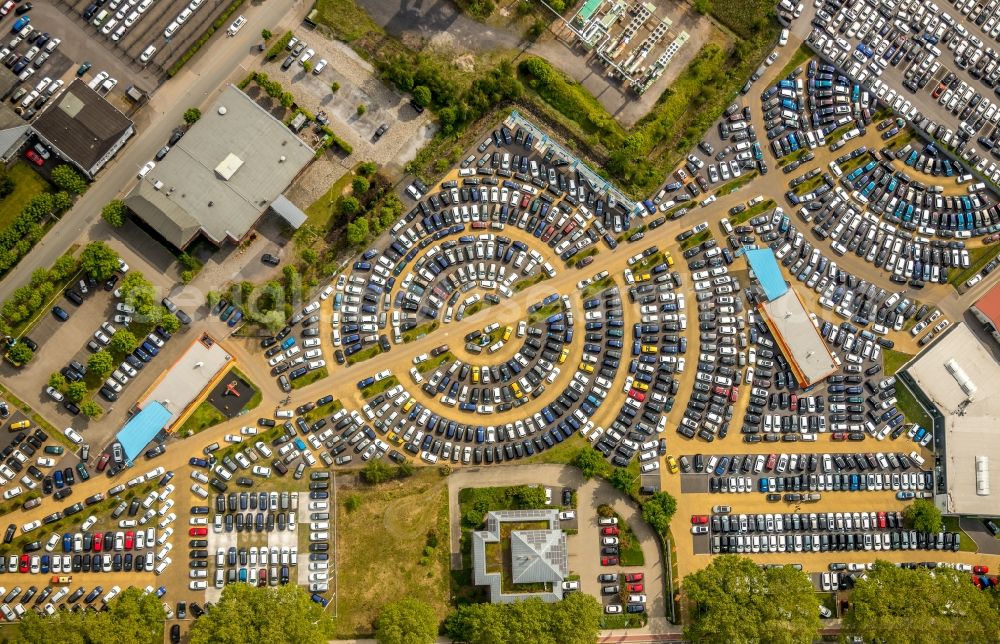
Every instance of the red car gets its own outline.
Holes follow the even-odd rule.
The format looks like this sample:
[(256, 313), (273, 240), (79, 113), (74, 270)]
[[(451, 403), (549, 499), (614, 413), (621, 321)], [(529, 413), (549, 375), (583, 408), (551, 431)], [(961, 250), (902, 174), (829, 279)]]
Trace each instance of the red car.
[(618, 556), (606, 556), (601, 558), (601, 566), (617, 566), (619, 562)]
[(644, 577), (643, 573), (633, 573), (625, 575), (625, 581), (630, 583), (643, 581)]
[(607, 526), (602, 528), (601, 533), (602, 535), (611, 536), (615, 536), (619, 534), (619, 530), (617, 526)]
[(103, 533), (94, 533), (93, 544), (93, 551), (96, 553), (101, 552), (103, 548)]
[(29, 149), (26, 153), (26, 157), (33, 163), (37, 166), (42, 166), (44, 163), (44, 159), (33, 150)]
[(0, 16), (6, 16), (15, 8), (16, 4), (13, 0), (8, 0), (0, 9)]
[(739, 394), (739, 388), (734, 386), (731, 390), (729, 395), (730, 399), (730, 402), (734, 403), (737, 402)]
[(636, 584), (628, 584), (627, 587), (628, 592), (633, 593), (642, 593), (644, 589), (643, 583), (638, 583)]
[(639, 402), (643, 402), (645, 399), (645, 394), (634, 389), (630, 389), (628, 393), (628, 397), (633, 399)]
[(942, 94), (946, 87), (942, 82), (941, 84), (935, 88), (931, 94), (932, 98), (937, 99)]
[(193, 527), (189, 529), (189, 536), (196, 537), (203, 536), (207, 536), (207, 528), (203, 527)]
[(130, 530), (131, 531), (126, 531), (124, 541), (124, 550), (132, 550), (134, 545), (134, 532)]
[(27, 573), (29, 570), (30, 560), (30, 556), (26, 554), (22, 554), (20, 559), (19, 568), (19, 573)]
[(709, 517), (706, 515), (692, 515), (691, 519), (691, 523), (695, 525), (706, 524), (709, 522)]
[(258, 587), (263, 587), (267, 586), (267, 572), (265, 568), (260, 568), (258, 576)]
[(97, 472), (102, 472), (107, 466), (109, 462), (110, 458), (110, 453), (104, 453), (101, 457), (97, 464), (96, 468)]
[(798, 399), (796, 394), (791, 394), (790, 399), (790, 411), (798, 411)]
[(835, 432), (831, 434), (831, 439), (835, 441), (843, 441), (847, 439), (848, 435), (846, 432)]
[(989, 572), (989, 567), (987, 566), (978, 565), (973, 567), (973, 573), (978, 574), (985, 574)]
[(885, 529), (887, 523), (886, 514), (885, 512), (878, 512), (877, 515), (878, 528)]

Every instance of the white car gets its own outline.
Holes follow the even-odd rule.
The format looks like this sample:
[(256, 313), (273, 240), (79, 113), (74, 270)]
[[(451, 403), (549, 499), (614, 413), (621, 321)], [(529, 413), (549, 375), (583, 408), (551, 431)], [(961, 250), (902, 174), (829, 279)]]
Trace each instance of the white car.
[(68, 438), (74, 443), (79, 445), (83, 443), (83, 437), (75, 430), (71, 427), (64, 428), (64, 435)]
[(137, 177), (142, 180), (155, 166), (155, 161), (148, 161), (142, 167), (139, 171)]
[(83, 522), (81, 526), (81, 530), (85, 531), (90, 529), (97, 522), (97, 518), (95, 515), (91, 515)]
[(45, 390), (46, 394), (55, 401), (60, 402), (64, 399), (64, 395), (51, 386), (47, 386)]

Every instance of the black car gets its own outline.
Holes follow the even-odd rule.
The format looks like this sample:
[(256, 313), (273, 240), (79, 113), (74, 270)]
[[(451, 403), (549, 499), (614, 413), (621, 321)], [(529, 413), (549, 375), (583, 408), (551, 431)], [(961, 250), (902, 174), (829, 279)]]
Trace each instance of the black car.
[(288, 55), (281, 66), (282, 71), (287, 71), (291, 66), (295, 59), (295, 55)]
[(160, 161), (166, 156), (170, 149), (170, 145), (165, 145), (156, 152), (155, 159), (156, 161)]
[(117, 283), (119, 279), (119, 275), (115, 274), (106, 280), (103, 287), (105, 291), (112, 291)]
[(15, 10), (16, 15), (22, 15), (26, 13), (31, 10), (33, 6), (31, 2), (26, 2)]
[(376, 130), (374, 134), (374, 140), (379, 140), (384, 133), (388, 130), (388, 126), (383, 122)]
[(175, 145), (185, 134), (185, 129), (179, 128), (174, 130), (168, 142), (168, 145), (171, 146)]
[(277, 257), (268, 253), (262, 254), (261, 261), (264, 263), (273, 266), (278, 266), (281, 260)]

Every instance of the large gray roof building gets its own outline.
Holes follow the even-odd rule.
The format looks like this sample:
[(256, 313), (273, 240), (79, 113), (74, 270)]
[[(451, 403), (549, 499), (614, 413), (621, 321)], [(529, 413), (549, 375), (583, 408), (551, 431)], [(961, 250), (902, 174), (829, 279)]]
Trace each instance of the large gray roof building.
[(229, 85), (216, 102), (125, 199), (126, 206), (173, 246), (183, 249), (200, 235), (219, 247), (225, 242), (237, 243), (245, 237), (277, 200), (284, 205), (276, 211), (296, 227), (305, 220), (300, 210), (295, 217), (287, 217), (287, 200), (281, 199), (281, 194), (314, 157), (314, 151), (283, 124), (236, 87)]
[(55, 150), (60, 157), (73, 163), (91, 180), (118, 151), (135, 132), (133, 122), (80, 79), (76, 79), (62, 92), (49, 102), (33, 123), (33, 129), (41, 140)]
[[(547, 602), (559, 601), (563, 596), (562, 581), (568, 574), (568, 555), (565, 533), (561, 530), (557, 510), (506, 510), (489, 512), (486, 518), (487, 530), (472, 533), (473, 576), (475, 585), (486, 585), (490, 587), (491, 603), (509, 603), (532, 596)], [(486, 544), (501, 542), (501, 525), (506, 522), (524, 523), (547, 522), (548, 529), (515, 530), (510, 531), (511, 585), (526, 584), (548, 584), (548, 590), (541, 592), (503, 592), (500, 572), (487, 572)]]

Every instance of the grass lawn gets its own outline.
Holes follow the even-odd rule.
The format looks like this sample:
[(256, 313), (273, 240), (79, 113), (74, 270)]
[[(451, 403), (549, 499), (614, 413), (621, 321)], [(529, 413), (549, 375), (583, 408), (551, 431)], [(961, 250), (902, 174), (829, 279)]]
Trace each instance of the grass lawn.
[(640, 628), (645, 626), (648, 620), (646, 613), (638, 614), (606, 614), (602, 615), (600, 622), (601, 629), (613, 629)]
[(745, 173), (741, 176), (721, 186), (715, 193), (718, 197), (727, 195), (741, 188), (749, 183), (760, 174), (756, 171)]
[[(372, 633), (375, 620), (384, 604), (399, 596), (413, 597), (427, 603), (441, 620), (449, 611), (449, 568), (447, 486), (437, 468), (418, 468), (413, 476), (372, 487), (353, 483), (357, 478), (352, 475), (338, 477), (337, 542), (334, 547), (339, 549), (338, 586), (347, 590), (338, 597), (337, 636), (346, 637)], [(348, 511), (344, 499), (355, 496), (356, 509)]]
[(341, 400), (334, 400), (332, 402), (319, 406), (308, 412), (304, 416), (305, 420), (311, 423), (328, 414), (333, 414), (344, 408)]
[(996, 246), (981, 246), (981, 247), (969, 249), (970, 261), (970, 267), (959, 271), (952, 271), (949, 276), (948, 283), (957, 288), (964, 286), (965, 282), (975, 275), (1000, 252), (1000, 247)]
[(322, 368), (307, 372), (303, 377), (291, 381), (291, 385), (292, 389), (296, 389), (301, 388), (327, 377), (329, 373), (326, 367), (322, 367)]
[(543, 272), (539, 271), (539, 273), (527, 279), (519, 280), (514, 283), (513, 291), (519, 292), (544, 280), (548, 278)]
[(422, 374), (426, 373), (436, 368), (447, 361), (455, 359), (455, 356), (449, 350), (437, 356), (430, 358), (416, 366), (418, 372)]
[(739, 225), (749, 220), (753, 217), (765, 211), (775, 207), (776, 203), (772, 200), (768, 199), (736, 215), (729, 218), (730, 223), (735, 226)]
[(680, 246), (682, 251), (686, 250), (707, 240), (713, 236), (711, 230), (705, 230), (697, 234), (691, 236), (681, 242)]
[(347, 365), (352, 365), (371, 358), (383, 352), (378, 344), (376, 344), (351, 355), (346, 358)]
[(374, 383), (362, 390), (362, 396), (366, 399), (373, 397), (401, 383), (396, 376), (390, 376)]
[(609, 274), (609, 276), (586, 286), (580, 296), (585, 299), (614, 286), (614, 280)]
[(978, 550), (976, 545), (972, 538), (960, 528), (960, 522), (958, 517), (950, 516), (942, 517), (943, 524), (946, 531), (961, 533), (962, 539), (960, 547), (960, 551), (969, 552), (977, 552)]
[(900, 367), (910, 360), (913, 356), (910, 354), (889, 349), (883, 350), (883, 370), (887, 376), (894, 375)]
[(22, 210), (25, 204), (36, 195), (48, 190), (50, 186), (47, 181), (24, 161), (19, 161), (7, 170), (7, 175), (14, 181), (14, 189), (12, 193), (0, 201), (0, 231), (5, 230)]
[[(769, 84), (769, 86), (777, 84), (777, 82), (784, 79), (796, 68), (813, 56), (812, 51), (804, 42), (794, 53), (786, 66), (780, 71), (778, 75), (773, 78)], [(804, 74), (799, 78), (805, 78)]]
[[(329, 222), (333, 215), (337, 199), (347, 191), (355, 175), (352, 171), (348, 171), (333, 184), (328, 191), (305, 209), (308, 224), (315, 226), (318, 230), (325, 231), (329, 228)], [(315, 6), (320, 6), (321, 2)]]
[(220, 411), (209, 401), (205, 400), (195, 409), (178, 430), (179, 435), (185, 436), (189, 433), (196, 434), (203, 430), (216, 425), (227, 420), (224, 414)]
[(618, 518), (620, 557), (620, 562), (623, 567), (644, 565), (644, 556), (640, 544), (631, 527), (621, 516), (616, 514)]
[(900, 382), (898, 380), (895, 386), (895, 391), (897, 402), (896, 407), (903, 413), (906, 420), (913, 422), (929, 430), (932, 428), (932, 420), (908, 388)]
[(437, 329), (439, 325), (439, 322), (435, 320), (417, 326), (403, 333), (402, 338), (404, 343), (408, 343), (420, 338)]

